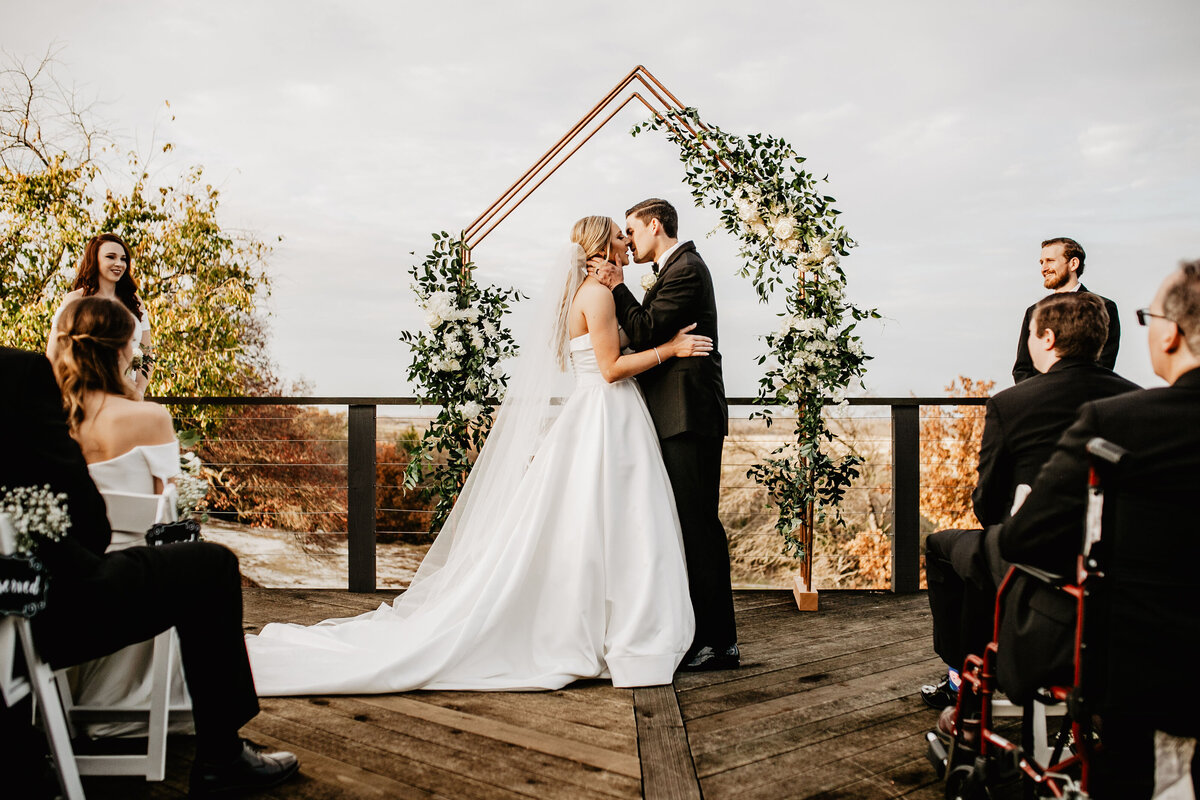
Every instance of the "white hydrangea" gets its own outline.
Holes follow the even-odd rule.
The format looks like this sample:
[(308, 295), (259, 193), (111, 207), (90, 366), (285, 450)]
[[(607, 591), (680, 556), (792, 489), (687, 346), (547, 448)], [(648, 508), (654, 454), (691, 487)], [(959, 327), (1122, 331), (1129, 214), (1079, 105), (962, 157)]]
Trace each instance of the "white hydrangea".
[(759, 221), (750, 224), (749, 227), (750, 231), (756, 236), (760, 238), (767, 238), (770, 232), (766, 225), (763, 222)]

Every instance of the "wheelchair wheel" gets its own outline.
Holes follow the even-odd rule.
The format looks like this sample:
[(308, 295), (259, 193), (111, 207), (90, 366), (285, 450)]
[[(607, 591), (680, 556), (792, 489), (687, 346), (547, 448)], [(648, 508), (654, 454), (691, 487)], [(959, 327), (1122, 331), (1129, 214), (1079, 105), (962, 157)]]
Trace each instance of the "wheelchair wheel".
[(949, 800), (1019, 800), (1022, 796), (1022, 785), (1019, 775), (1003, 770), (997, 770), (994, 765), (990, 765), (977, 760), (975, 764), (962, 764), (954, 768), (947, 774), (945, 796)]
[(946, 777), (945, 800), (988, 800), (988, 795), (980, 776), (974, 765), (962, 764), (950, 770)]

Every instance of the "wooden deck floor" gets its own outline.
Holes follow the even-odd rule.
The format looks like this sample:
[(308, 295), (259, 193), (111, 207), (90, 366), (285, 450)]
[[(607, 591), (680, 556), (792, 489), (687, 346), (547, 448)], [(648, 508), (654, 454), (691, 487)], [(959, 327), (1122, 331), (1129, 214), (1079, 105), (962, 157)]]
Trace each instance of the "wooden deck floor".
[[(916, 694), (917, 686), (938, 674), (938, 662), (931, 649), (926, 596), (826, 592), (819, 613), (797, 613), (789, 592), (745, 591), (736, 593), (743, 668), (727, 672), (679, 675), (674, 686), (621, 691), (604, 682), (584, 682), (553, 693), (426, 692), (387, 696), (263, 699), (262, 712), (243, 732), (261, 743), (294, 751), (301, 757), (301, 777), (263, 796), (275, 798), (637, 798), (909, 798), (923, 800), (942, 796), (924, 756), (923, 734), (936, 720)], [(246, 589), (246, 630), (274, 620), (308, 623), (372, 609), (391, 596), (322, 591)], [(188, 736), (172, 740), (168, 780), (157, 785), (125, 778), (85, 778), (88, 798), (176, 798), (185, 793), (192, 750)]]

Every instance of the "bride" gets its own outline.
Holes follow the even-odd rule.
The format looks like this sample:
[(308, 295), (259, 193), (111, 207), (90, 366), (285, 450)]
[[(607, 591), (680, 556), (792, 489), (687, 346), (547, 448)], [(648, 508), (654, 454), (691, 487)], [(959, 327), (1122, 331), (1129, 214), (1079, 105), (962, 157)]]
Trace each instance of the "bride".
[[(586, 269), (589, 256), (627, 265), (627, 239), (611, 218), (593, 215), (575, 223), (567, 262), (548, 277), (537, 322), (543, 340), (523, 346), (498, 418), (453, 510), (407, 590), (391, 604), (357, 617), (329, 620), (310, 627), (274, 622), (246, 640), (259, 695), (383, 693), (412, 690), (556, 690), (577, 679), (608, 678), (618, 687), (667, 684), (692, 641), (694, 628), (679, 521), (651, 417), (633, 377), (673, 357), (707, 356), (712, 340), (682, 330), (666, 345), (623, 356), (613, 297)], [(557, 385), (569, 367), (574, 387)]]

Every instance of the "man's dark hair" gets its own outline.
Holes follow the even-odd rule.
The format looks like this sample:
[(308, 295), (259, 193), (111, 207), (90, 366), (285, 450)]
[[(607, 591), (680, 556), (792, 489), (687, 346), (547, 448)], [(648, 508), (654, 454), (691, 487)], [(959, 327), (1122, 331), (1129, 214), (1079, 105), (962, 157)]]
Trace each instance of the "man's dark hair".
[(678, 226), (678, 218), (677, 213), (673, 206), (664, 199), (652, 198), (643, 201), (630, 208), (626, 213), (626, 217), (634, 215), (644, 223), (648, 223), (650, 219), (658, 219), (666, 235), (671, 238), (677, 238)]
[(1163, 314), (1177, 324), (1192, 355), (1200, 357), (1200, 260), (1189, 262), (1182, 262), (1180, 267), (1181, 277), (1166, 291), (1163, 301)]
[(1043, 241), (1040, 246), (1043, 248), (1057, 244), (1063, 245), (1064, 253), (1064, 257), (1068, 262), (1073, 258), (1077, 258), (1079, 262), (1078, 268), (1076, 272), (1077, 277), (1082, 276), (1084, 272), (1085, 260), (1085, 253), (1081, 245), (1073, 239), (1065, 237), (1058, 237)]
[(1048, 329), (1055, 333), (1055, 351), (1060, 358), (1079, 358), (1093, 361), (1097, 360), (1107, 338), (1109, 316), (1102, 299), (1098, 296), (1088, 292), (1077, 291), (1051, 294), (1037, 303), (1033, 312), (1034, 332), (1039, 338)]

